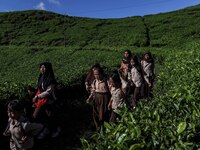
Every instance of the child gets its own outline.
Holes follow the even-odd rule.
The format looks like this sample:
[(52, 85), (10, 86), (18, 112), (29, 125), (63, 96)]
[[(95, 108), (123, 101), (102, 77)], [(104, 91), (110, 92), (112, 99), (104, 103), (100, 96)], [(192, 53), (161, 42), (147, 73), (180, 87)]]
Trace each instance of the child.
[(85, 80), (85, 84), (86, 90), (89, 92), (87, 93), (91, 93), (91, 89), (92, 87), (91, 86), (95, 78), (93, 72), (95, 69), (100, 68), (100, 64), (96, 64), (92, 66), (87, 75)]
[(109, 78), (111, 85), (111, 99), (109, 103), (108, 108), (112, 110), (111, 115), (109, 121), (111, 122), (115, 122), (117, 118), (119, 118), (120, 117), (118, 113), (119, 113), (122, 107), (124, 106), (125, 102), (125, 95), (121, 88), (122, 88), (122, 85), (121, 80), (119, 74), (115, 73), (114, 73), (110, 76), (110, 80)]
[(132, 55), (130, 50), (125, 50), (123, 56), (123, 57), (119, 71), (125, 78), (128, 74), (129, 65), (130, 63), (130, 59)]
[(13, 150), (25, 150), (33, 148), (34, 142), (33, 136), (35, 136), (39, 134), (43, 128), (43, 125), (36, 123), (31, 123), (26, 120), (23, 116), (21, 112), (23, 109), (18, 100), (12, 100), (8, 105), (8, 109), (7, 111), (9, 119), (7, 128), (4, 133), (5, 136), (11, 136), (10, 141), (10, 149)]
[(104, 75), (103, 70), (102, 68), (98, 68), (94, 70), (94, 74), (95, 80), (93, 81), (92, 88), (92, 93), (94, 97), (93, 104), (93, 117), (95, 125), (97, 130), (99, 130), (100, 126), (103, 125), (104, 120), (105, 121), (108, 121), (109, 117), (108, 108), (108, 104), (110, 100), (110, 94), (108, 85), (107, 80), (106, 80)]
[(100, 64), (96, 64), (94, 65), (93, 65), (88, 73), (86, 78), (85, 81), (85, 86), (88, 93), (90, 94), (87, 100), (85, 101), (88, 103), (89, 103), (94, 100), (92, 99), (94, 98), (92, 92), (92, 84), (95, 79), (94, 74), (95, 73), (93, 73), (95, 69), (100, 68)]
[(131, 81), (132, 81), (134, 85), (134, 89), (132, 102), (133, 108), (134, 109), (136, 105), (136, 101), (137, 103), (141, 95), (142, 97), (143, 95), (143, 89), (142, 91), (143, 85), (143, 79), (141, 67), (136, 56), (135, 56), (130, 59), (131, 69)]
[(152, 97), (152, 91), (154, 76), (154, 61), (152, 56), (150, 52), (145, 52), (142, 58), (141, 63), (142, 68), (145, 81), (145, 94), (147, 97), (148, 98)]
[(57, 117), (55, 115), (55, 109), (56, 107), (54, 102), (56, 101), (55, 92), (54, 94), (55, 87), (57, 83), (55, 79), (54, 74), (51, 63), (49, 62), (44, 62), (39, 65), (40, 72), (38, 80), (38, 84), (37, 86), (38, 88), (36, 94), (32, 101), (33, 101), (34, 112), (33, 113), (33, 119), (38, 122), (45, 124), (49, 129), (51, 132), (53, 138), (58, 136), (60, 134), (61, 130), (58, 126), (56, 121)]

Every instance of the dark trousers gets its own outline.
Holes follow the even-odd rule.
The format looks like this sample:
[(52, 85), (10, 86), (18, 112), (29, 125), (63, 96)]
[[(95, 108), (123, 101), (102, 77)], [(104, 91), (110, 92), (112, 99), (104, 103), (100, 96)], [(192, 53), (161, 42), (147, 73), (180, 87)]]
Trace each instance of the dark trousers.
[(109, 115), (108, 106), (110, 99), (110, 94), (108, 93), (95, 93), (93, 104), (93, 117), (95, 125), (97, 130), (99, 129), (102, 124), (103, 126), (104, 121), (109, 121)]

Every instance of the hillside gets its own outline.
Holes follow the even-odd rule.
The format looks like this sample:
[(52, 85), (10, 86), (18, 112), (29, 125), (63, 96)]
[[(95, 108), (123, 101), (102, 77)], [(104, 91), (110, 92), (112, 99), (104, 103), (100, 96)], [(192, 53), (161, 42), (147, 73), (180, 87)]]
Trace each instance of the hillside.
[[(61, 111), (61, 125), (64, 129), (60, 138), (43, 146), (47, 145), (53, 149), (144, 149), (200, 149), (200, 144), (199, 140), (200, 134), (200, 102), (199, 98), (200, 94), (199, 76), (200, 66), (200, 30), (199, 26), (200, 20), (200, 5), (172, 12), (153, 15), (132, 17), (119, 19), (101, 19), (81, 18), (66, 16), (44, 11), (32, 11), (0, 13), (0, 108), (5, 107), (4, 103), (8, 100), (16, 97), (25, 100), (27, 95), (26, 89), (27, 85), (36, 85), (39, 70), (38, 65), (44, 61), (50, 61), (53, 65), (55, 75), (61, 86), (61, 90), (60, 94), (63, 104)], [(134, 55), (141, 56), (144, 51), (151, 51), (155, 59), (156, 75), (156, 80), (154, 90), (154, 98), (150, 101), (144, 102), (140, 100), (134, 112), (123, 111), (122, 118), (117, 125), (113, 124), (105, 124), (105, 129), (103, 133), (96, 133), (91, 136), (83, 136), (86, 130), (91, 130), (91, 108), (85, 103), (86, 95), (84, 84), (84, 77), (90, 67), (95, 63), (100, 63), (103, 67), (107, 74), (118, 67), (122, 57), (122, 52), (126, 49), (130, 49)], [(0, 113), (0, 119), (4, 117), (4, 124), (6, 124), (6, 117)], [(0, 145), (6, 145), (0, 139)]]
[(196, 5), (198, 6), (191, 7), (177, 11), (173, 12), (147, 16), (144, 17), (146, 23), (149, 29), (150, 40), (150, 45), (153, 47), (171, 46), (174, 47), (180, 46), (185, 43), (200, 39), (200, 30), (199, 26), (200, 20), (200, 5)]
[(98, 19), (80, 18), (60, 15), (49, 12), (43, 11), (26, 11), (22, 12), (0, 13), (0, 45), (10, 45), (41, 46), (64, 46), (65, 44), (70, 46), (74, 45), (82, 47), (88, 45), (100, 45), (115, 46), (119, 45), (138, 46), (145, 46), (146, 42), (144, 25), (141, 17), (135, 17), (120, 19)]
[[(58, 78), (68, 83), (75, 81), (86, 72), (91, 65), (97, 62), (101, 62), (105, 66), (109, 68), (111, 62), (112, 69), (117, 66), (121, 56), (121, 52), (125, 49), (131, 49), (135, 54), (138, 51), (147, 49), (152, 50), (159, 47), (183, 47), (189, 42), (194, 41), (198, 41), (200, 36), (200, 28), (198, 28), (200, 21), (200, 5), (173, 12), (141, 17), (133, 17), (118, 19), (101, 19), (81, 18), (66, 16), (44, 11), (28, 11), (18, 12), (0, 13), (0, 62), (1, 66), (0, 71), (0, 84), (6, 81), (11, 82), (16, 82), (35, 83), (35, 78), (37, 78), (37, 67), (40, 62), (45, 61), (50, 61), (54, 64), (56, 73)], [(20, 76), (23, 71), (23, 78)]]
[(198, 25), (200, 20), (200, 6), (199, 5), (168, 13), (164, 13), (156, 15), (149, 15), (142, 17), (131, 17), (119, 19), (97, 19), (74, 17), (66, 16), (44, 11), (30, 11), (16, 12), (0, 13), (0, 44), (3, 45), (28, 46), (76, 46), (80, 46), (81, 48), (90, 46), (94, 47), (99, 46), (134, 46), (138, 47), (149, 46), (157, 47), (164, 46), (174, 46), (179, 45), (190, 40), (198, 39), (200, 37)]

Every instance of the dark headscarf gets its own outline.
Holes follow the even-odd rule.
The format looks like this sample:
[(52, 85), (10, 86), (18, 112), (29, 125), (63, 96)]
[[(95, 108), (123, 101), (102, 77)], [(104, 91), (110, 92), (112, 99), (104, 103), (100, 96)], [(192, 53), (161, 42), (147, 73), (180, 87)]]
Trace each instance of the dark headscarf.
[[(51, 63), (49, 62), (45, 62), (41, 63), (39, 67), (41, 67), (43, 65), (45, 66), (46, 70), (47, 71), (42, 74), (41, 72), (38, 79), (38, 87), (41, 92), (46, 90), (48, 86), (52, 84), (56, 84), (56, 82), (54, 74)], [(42, 85), (43, 83), (43, 87)]]
[(128, 57), (124, 57), (124, 54), (122, 59), (123, 63), (129, 63), (132, 56), (132, 54), (130, 50), (125, 50), (124, 53), (127, 52), (128, 53)]
[[(146, 62), (154, 63), (154, 60), (152, 56), (151, 52), (147, 51), (143, 54), (143, 58), (142, 59), (148, 61)], [(149, 59), (147, 60), (146, 60), (144, 56), (146, 55), (147, 53), (149, 55)]]

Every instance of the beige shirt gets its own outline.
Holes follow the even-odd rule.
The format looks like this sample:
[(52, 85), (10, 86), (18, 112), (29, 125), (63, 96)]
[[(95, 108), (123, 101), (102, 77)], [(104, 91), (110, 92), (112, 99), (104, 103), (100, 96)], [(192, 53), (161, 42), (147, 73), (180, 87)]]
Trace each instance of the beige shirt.
[(143, 82), (141, 73), (139, 73), (137, 69), (134, 67), (131, 69), (131, 79), (135, 85), (137, 87), (141, 87)]
[(92, 91), (94, 92), (101, 93), (105, 93), (109, 92), (108, 86), (108, 82), (104, 80), (99, 80), (95, 79), (93, 82), (92, 87)]
[[(9, 127), (9, 131), (8, 131), (11, 135), (10, 148), (13, 149), (17, 149), (24, 150), (32, 148), (34, 143), (33, 140), (33, 136), (36, 135), (42, 130), (43, 126), (42, 124), (32, 123), (25, 121), (25, 119), (22, 115), (18, 120), (14, 120), (10, 118), (9, 117), (9, 121), (8, 121), (10, 126)], [(24, 140), (23, 139), (26, 135), (23, 134), (27, 133), (27, 138), (28, 139)]]
[(120, 88), (118, 88), (112, 87), (111, 90), (111, 99), (112, 103), (111, 107), (114, 112), (118, 113), (120, 110), (124, 105), (124, 97)]
[(123, 78), (119, 78), (121, 79), (122, 86), (122, 90), (126, 95), (127, 92), (128, 84), (127, 80), (126, 82)]
[(143, 70), (146, 74), (148, 77), (153, 75), (153, 70), (154, 72), (153, 68), (154, 70), (153, 65), (153, 64), (144, 60), (142, 62), (141, 60), (141, 65)]

